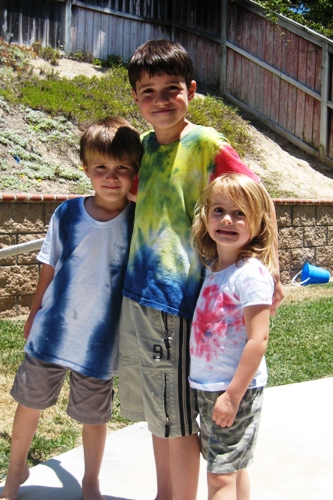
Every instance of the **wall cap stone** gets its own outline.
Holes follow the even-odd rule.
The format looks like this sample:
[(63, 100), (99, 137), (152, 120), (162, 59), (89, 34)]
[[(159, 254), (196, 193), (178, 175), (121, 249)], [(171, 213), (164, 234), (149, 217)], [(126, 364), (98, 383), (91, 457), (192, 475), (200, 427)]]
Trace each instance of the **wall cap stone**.
[(287, 198), (273, 198), (273, 201), (275, 205), (333, 205), (333, 199), (307, 199)]
[(75, 194), (56, 194), (44, 193), (46, 194), (38, 193), (18, 193), (4, 192), (0, 192), (0, 202), (34, 202), (34, 203), (39, 202), (62, 202), (71, 199), (76, 198), (82, 196)]
[[(0, 192), (0, 202), (56, 202), (60, 201), (62, 202), (67, 200), (82, 196), (83, 195), (71, 194), (29, 193), (20, 193), (4, 192)], [(274, 205), (333, 205), (333, 199), (309, 199), (287, 198), (273, 198)]]

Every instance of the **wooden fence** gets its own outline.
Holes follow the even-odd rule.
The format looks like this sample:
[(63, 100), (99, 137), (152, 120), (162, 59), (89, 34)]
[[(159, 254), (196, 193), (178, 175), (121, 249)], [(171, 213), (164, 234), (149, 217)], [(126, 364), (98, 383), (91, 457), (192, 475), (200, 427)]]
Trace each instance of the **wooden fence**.
[(38, 40), (43, 44), (56, 48), (62, 47), (66, 53), (89, 52), (101, 60), (112, 54), (123, 57), (126, 62), (137, 46), (149, 39), (162, 38), (177, 40), (185, 46), (194, 60), (195, 74), (200, 90), (218, 93), (240, 108), (246, 111), (307, 152), (320, 157), (329, 165), (333, 165), (333, 42), (294, 22), (278, 15), (278, 24), (273, 24), (265, 17), (263, 9), (253, 1), (227, 0), (103, 0), (2, 0), (3, 7), (0, 11), (0, 36), (7, 41), (29, 45)]

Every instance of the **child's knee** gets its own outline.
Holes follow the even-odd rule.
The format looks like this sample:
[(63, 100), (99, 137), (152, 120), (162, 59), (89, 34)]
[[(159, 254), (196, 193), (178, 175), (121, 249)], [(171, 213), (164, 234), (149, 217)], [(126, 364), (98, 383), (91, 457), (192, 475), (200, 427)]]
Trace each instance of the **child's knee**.
[(232, 490), (233, 488), (236, 493), (236, 471), (235, 473), (225, 474), (217, 474), (209, 472), (207, 472), (207, 476), (208, 486), (209, 490), (218, 491), (222, 489), (228, 489)]

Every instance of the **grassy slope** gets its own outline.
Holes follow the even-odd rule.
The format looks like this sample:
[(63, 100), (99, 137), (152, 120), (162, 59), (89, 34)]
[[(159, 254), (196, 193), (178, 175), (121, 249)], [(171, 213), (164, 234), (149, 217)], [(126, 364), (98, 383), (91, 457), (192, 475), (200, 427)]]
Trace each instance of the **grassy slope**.
[[(78, 126), (108, 114), (125, 117), (141, 132), (150, 128), (141, 115), (131, 96), (126, 67), (113, 59), (109, 60), (110, 68), (99, 77), (95, 76), (90, 78), (80, 75), (72, 79), (59, 78), (56, 68), (48, 73), (35, 74), (30, 64), (34, 53), (26, 48), (10, 45), (0, 40), (0, 130), (0, 191), (28, 192), (32, 190), (42, 192), (46, 185), (55, 187), (53, 192), (69, 192), (82, 194), (90, 190), (90, 185), (80, 167), (78, 151), (79, 135)], [(188, 118), (195, 123), (212, 126), (224, 133), (241, 156), (253, 148), (246, 121), (239, 116), (234, 108), (225, 105), (222, 99), (209, 96), (204, 100), (200, 98), (194, 99), (190, 104)]]

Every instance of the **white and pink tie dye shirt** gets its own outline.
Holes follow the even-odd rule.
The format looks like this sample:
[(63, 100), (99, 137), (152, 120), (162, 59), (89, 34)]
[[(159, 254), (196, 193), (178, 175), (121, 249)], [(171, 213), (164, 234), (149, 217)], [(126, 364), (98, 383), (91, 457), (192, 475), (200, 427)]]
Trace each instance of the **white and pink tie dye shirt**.
[[(246, 261), (242, 261), (218, 272), (208, 270), (197, 303), (193, 319), (190, 346), (191, 359), (190, 382), (191, 387), (209, 392), (226, 390), (234, 375), (247, 340), (243, 309), (248, 306), (266, 304), (271, 306), (274, 287), (273, 279), (264, 265), (258, 259), (252, 258)], [(249, 387), (252, 388), (265, 386), (267, 382), (267, 371), (265, 358), (263, 358), (259, 368)]]

